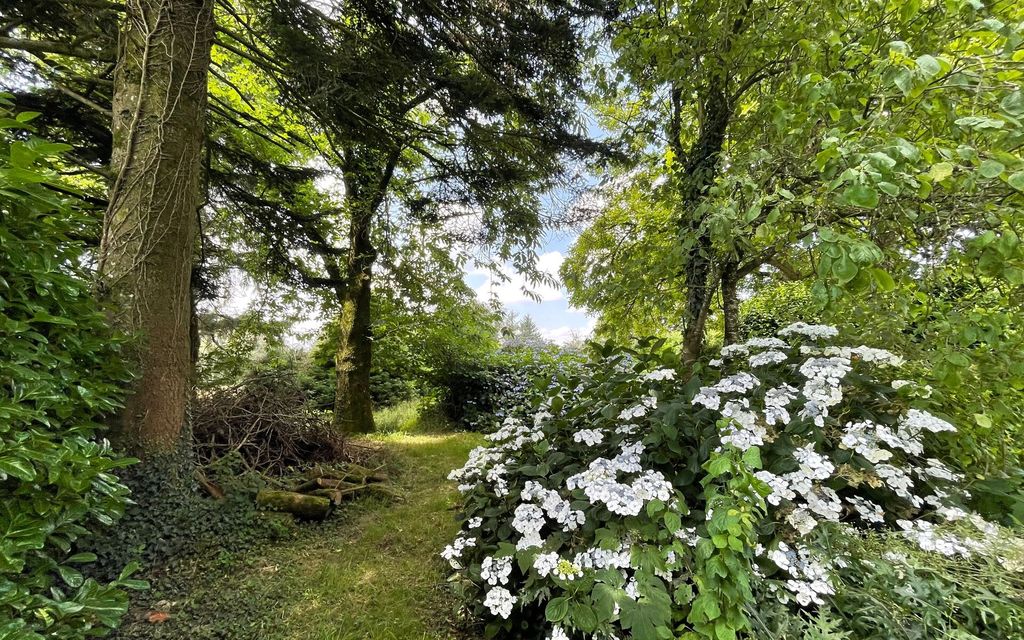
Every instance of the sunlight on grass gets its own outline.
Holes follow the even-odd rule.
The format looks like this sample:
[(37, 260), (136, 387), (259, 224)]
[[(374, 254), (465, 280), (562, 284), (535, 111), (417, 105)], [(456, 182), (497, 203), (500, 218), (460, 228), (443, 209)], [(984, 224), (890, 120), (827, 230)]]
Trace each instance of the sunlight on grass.
[(368, 500), (352, 508), (360, 510), (339, 529), (339, 537), (331, 544), (300, 557), (292, 580), (307, 592), (284, 613), (289, 640), (445, 640), (457, 638), (450, 625), (454, 607), (445, 585), (447, 570), (437, 554), (459, 529), (453, 515), (459, 498), (453, 484), (445, 479), (450, 469), (461, 465), (470, 449), (483, 441), (478, 434), (437, 433), (436, 424), (425, 424), (419, 419), (417, 403), (411, 401), (377, 413), (379, 433), (368, 438), (386, 445), (394, 455), (398, 486), (405, 498), (387, 503)]

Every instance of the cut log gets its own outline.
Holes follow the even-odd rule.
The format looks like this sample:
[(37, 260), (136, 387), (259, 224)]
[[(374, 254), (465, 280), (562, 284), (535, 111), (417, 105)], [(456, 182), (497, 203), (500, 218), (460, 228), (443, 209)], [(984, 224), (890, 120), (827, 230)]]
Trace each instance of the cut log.
[(329, 498), (286, 491), (268, 490), (258, 491), (256, 498), (257, 505), (266, 509), (289, 512), (300, 518), (312, 520), (324, 520), (330, 512), (332, 504)]
[(340, 479), (319, 477), (304, 482), (297, 486), (295, 491), (301, 493), (312, 493), (316, 490), (321, 489), (342, 489), (360, 487), (364, 483), (350, 483)]

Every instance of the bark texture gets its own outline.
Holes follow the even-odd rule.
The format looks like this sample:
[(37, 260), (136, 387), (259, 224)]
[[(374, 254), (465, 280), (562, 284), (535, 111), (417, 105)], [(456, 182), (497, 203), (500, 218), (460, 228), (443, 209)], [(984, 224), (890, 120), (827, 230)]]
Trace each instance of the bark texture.
[(143, 456), (176, 448), (185, 424), (191, 364), (190, 322), (191, 318), (190, 282), (200, 202), (201, 164), (207, 94), (207, 77), (213, 33), (212, 0), (127, 0), (121, 31), (113, 99), (111, 167), (114, 177), (104, 224), (99, 263), (100, 294), (111, 299), (117, 311), (116, 323), (138, 338), (133, 354), (139, 373), (115, 429), (115, 436), (126, 449)]
[(397, 159), (397, 153), (382, 163), (373, 153), (363, 155), (351, 150), (346, 152), (344, 165), (346, 198), (350, 219), (346, 284), (340, 296), (339, 339), (335, 356), (336, 374), (336, 391), (333, 421), (335, 427), (345, 433), (368, 433), (374, 430), (373, 406), (370, 391), (370, 378), (372, 362), (372, 317), (371, 302), (373, 265), (377, 256), (371, 235), (374, 216), (384, 199)]
[(371, 297), (372, 269), (376, 254), (371, 242), (372, 211), (362, 206), (353, 208), (350, 226), (350, 251), (347, 282), (341, 302), (341, 312), (339, 318), (339, 341), (335, 358), (337, 381), (334, 414), (334, 425), (344, 433), (368, 433), (374, 430), (373, 406), (370, 391), (370, 376), (372, 361), (372, 330)]
[(712, 248), (710, 234), (703, 226), (703, 218), (692, 212), (698, 208), (707, 189), (713, 183), (718, 172), (720, 157), (733, 111), (733, 104), (727, 92), (727, 76), (723, 72), (713, 76), (701, 105), (703, 116), (698, 137), (687, 154), (682, 196), (682, 233), (692, 238), (685, 271), (686, 299), (683, 322), (684, 330), (682, 357), (684, 362), (691, 363), (699, 359), (704, 343), (704, 329), (712, 298)]
[(729, 260), (722, 266), (721, 286), (722, 302), (724, 322), (724, 344), (738, 344), (741, 338), (739, 326), (740, 316), (738, 293), (738, 285), (740, 277), (737, 262)]

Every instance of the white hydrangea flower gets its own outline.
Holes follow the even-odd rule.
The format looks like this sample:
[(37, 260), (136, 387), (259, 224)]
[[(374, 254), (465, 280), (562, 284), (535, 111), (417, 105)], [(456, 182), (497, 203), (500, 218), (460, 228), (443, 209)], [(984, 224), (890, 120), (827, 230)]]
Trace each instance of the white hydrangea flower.
[(723, 444), (731, 445), (743, 451), (755, 446), (760, 446), (764, 444), (767, 433), (766, 429), (757, 422), (756, 415), (748, 410), (750, 402), (745, 398), (740, 401), (728, 401), (722, 411), (723, 416), (731, 419), (730, 423), (722, 430), (721, 440)]
[(783, 500), (793, 500), (796, 494), (793, 492), (785, 478), (777, 475), (766, 470), (762, 470), (755, 473), (756, 477), (767, 484), (771, 488), (772, 492), (766, 499), (768, 503), (776, 506), (780, 505)]
[(884, 523), (884, 512), (880, 505), (860, 496), (849, 496), (845, 498), (865, 521), (879, 524)]
[(792, 386), (787, 384), (783, 384), (778, 387), (772, 388), (765, 393), (764, 404), (765, 420), (770, 425), (781, 425), (788, 424), (791, 419), (790, 415), (786, 407), (796, 399), (800, 391)]
[(720, 354), (723, 359), (728, 359), (740, 356), (746, 356), (749, 352), (747, 346), (743, 344), (732, 344), (721, 347)]
[(482, 517), (474, 517), (467, 520), (466, 525), (468, 529), (474, 529), (478, 528), (482, 525), (482, 521), (483, 521)]
[(971, 549), (962, 540), (951, 534), (942, 534), (938, 532), (933, 524), (922, 520), (910, 521), (901, 519), (896, 522), (903, 529), (904, 536), (917, 544), (921, 550), (935, 552), (947, 556), (961, 555), (966, 557), (970, 555)]
[(631, 547), (622, 543), (616, 551), (593, 547), (577, 554), (572, 563), (584, 569), (602, 570), (611, 568), (620, 569), (630, 568)]
[(595, 429), (581, 429), (573, 434), (573, 440), (578, 443), (584, 443), (588, 446), (594, 446), (602, 442), (604, 438), (604, 434), (601, 430)]
[(512, 557), (508, 556), (499, 558), (488, 556), (483, 561), (481, 565), (481, 576), (489, 585), (502, 585), (507, 584), (512, 568)]
[(832, 326), (824, 325), (814, 325), (801, 322), (796, 322), (778, 331), (778, 335), (782, 337), (787, 337), (793, 335), (800, 335), (811, 339), (834, 338), (839, 334), (838, 329)]
[(484, 605), (490, 610), (492, 614), (500, 617), (506, 620), (511, 614), (513, 605), (518, 601), (505, 587), (494, 587), (487, 592), (484, 602)]
[(695, 527), (681, 527), (675, 534), (675, 536), (686, 544), (691, 547), (696, 547), (700, 540), (700, 537), (697, 533)]
[(545, 523), (542, 508), (534, 504), (523, 503), (517, 506), (514, 512), (514, 517), (511, 525), (513, 529), (532, 540), (536, 540), (540, 531), (543, 527)]
[(788, 343), (776, 337), (754, 337), (746, 341), (745, 345), (750, 348), (769, 349), (776, 350), (785, 349), (789, 347)]
[(742, 372), (723, 378), (712, 387), (720, 393), (744, 393), (751, 390), (760, 384), (759, 380), (751, 374), (746, 372)]
[(900, 422), (900, 427), (912, 434), (928, 431), (935, 433), (942, 432), (956, 432), (955, 426), (948, 422), (933, 415), (926, 411), (915, 409), (909, 409), (906, 416)]
[(452, 544), (446, 546), (440, 555), (443, 559), (447, 560), (453, 569), (461, 569), (462, 565), (458, 561), (461, 557), (463, 551), (467, 548), (476, 546), (476, 537), (467, 537), (459, 536), (454, 539)]
[(549, 635), (547, 636), (547, 640), (570, 640), (569, 637), (561, 626), (554, 626), (551, 631)]
[(892, 381), (891, 385), (893, 389), (898, 390), (908, 385), (915, 384), (909, 380), (898, 379)]
[(869, 421), (846, 423), (845, 432), (839, 446), (848, 449), (852, 449), (873, 464), (892, 459), (893, 453), (879, 446), (879, 438), (877, 434), (877, 425)]
[(770, 350), (751, 355), (748, 361), (750, 367), (754, 368), (778, 364), (786, 361), (788, 357), (785, 353), (778, 351)]
[(787, 516), (787, 522), (796, 529), (801, 536), (805, 536), (811, 532), (818, 524), (817, 520), (813, 517), (809, 511), (803, 508), (797, 508)]
[(830, 478), (835, 469), (834, 464), (825, 456), (816, 452), (813, 443), (809, 443), (803, 447), (793, 450), (793, 456), (800, 466), (800, 470), (810, 478), (818, 480), (824, 480)]
[(838, 496), (832, 488), (821, 486), (816, 486), (809, 493), (804, 496), (811, 511), (821, 516), (829, 521), (837, 521), (841, 518), (842, 506)]
[(637, 404), (622, 411), (619, 415), (619, 419), (625, 421), (637, 418), (643, 417), (652, 409), (657, 405), (657, 399), (653, 396), (646, 396)]
[(666, 368), (662, 368), (644, 374), (641, 379), (648, 381), (653, 381), (674, 380), (676, 373), (673, 369)]
[(698, 392), (690, 402), (694, 405), (701, 405), (712, 410), (718, 410), (721, 405), (721, 398), (718, 392), (714, 387), (700, 387)]
[(533, 563), (533, 567), (537, 572), (540, 577), (545, 577), (557, 567), (559, 560), (558, 554), (553, 552), (541, 553), (535, 556)]

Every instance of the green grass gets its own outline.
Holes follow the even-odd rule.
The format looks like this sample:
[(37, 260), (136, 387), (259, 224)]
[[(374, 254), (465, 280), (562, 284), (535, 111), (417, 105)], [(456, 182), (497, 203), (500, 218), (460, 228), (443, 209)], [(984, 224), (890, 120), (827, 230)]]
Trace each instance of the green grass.
[(289, 640), (353, 640), (357, 639), (402, 640), (455, 638), (450, 622), (454, 606), (444, 585), (445, 569), (437, 554), (454, 536), (458, 528), (452, 516), (458, 497), (444, 477), (450, 469), (461, 465), (471, 447), (479, 443), (479, 437), (467, 434), (413, 434), (400, 432), (376, 438), (392, 449), (401, 468), (400, 486), (407, 493), (403, 501), (370, 509), (359, 516), (334, 548), (302, 557), (302, 582), (293, 581), (294, 587), (302, 587), (302, 597), (288, 610)]
[[(209, 638), (255, 638), (280, 640), (449, 640), (465, 637), (454, 622), (455, 604), (446, 586), (447, 567), (438, 555), (459, 529), (454, 517), (459, 495), (446, 476), (449, 470), (462, 464), (471, 448), (483, 442), (478, 434), (437, 431), (434, 420), (420, 420), (414, 406), (400, 405), (378, 415), (379, 425), (389, 431), (368, 437), (366, 443), (386, 449), (394, 485), (404, 496), (400, 499), (365, 498), (350, 505), (326, 523), (304, 525), (295, 539), (274, 543), (256, 551), (238, 554), (224, 553), (220, 559), (179, 571), (172, 582), (177, 586), (149, 594), (147, 606), (134, 612), (118, 637), (202, 640)], [(171, 620), (155, 625), (144, 620), (147, 609), (170, 610)]]

